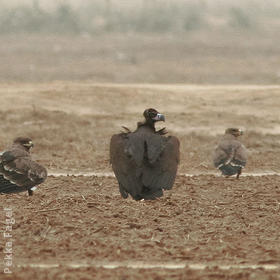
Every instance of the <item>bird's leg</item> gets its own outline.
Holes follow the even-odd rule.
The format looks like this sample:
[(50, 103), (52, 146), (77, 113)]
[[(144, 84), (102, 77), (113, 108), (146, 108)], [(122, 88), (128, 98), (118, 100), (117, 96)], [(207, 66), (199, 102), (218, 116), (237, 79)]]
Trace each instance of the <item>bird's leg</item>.
[(28, 189), (28, 195), (31, 196), (33, 195), (33, 191), (30, 189)]
[(236, 179), (239, 179), (239, 175), (240, 176), (242, 172), (242, 168), (241, 167), (237, 174)]

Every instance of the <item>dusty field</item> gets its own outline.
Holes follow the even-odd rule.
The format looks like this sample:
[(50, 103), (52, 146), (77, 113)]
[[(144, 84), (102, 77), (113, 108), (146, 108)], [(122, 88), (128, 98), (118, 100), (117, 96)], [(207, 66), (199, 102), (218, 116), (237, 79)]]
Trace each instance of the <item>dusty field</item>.
[[(220, 275), (221, 280), (231, 276), (237, 279), (263, 279), (264, 275), (278, 277), (279, 270), (265, 271), (261, 269), (237, 269), (224, 271), (216, 267), (217, 265), (270, 264), (279, 264), (280, 253), (279, 230), (279, 222), (280, 176), (267, 176), (260, 178), (244, 177), (237, 184), (235, 180), (226, 180), (212, 176), (198, 176), (191, 178), (179, 177), (172, 191), (166, 192), (165, 197), (156, 201), (146, 202), (136, 202), (130, 199), (121, 201), (115, 179), (85, 178), (81, 177), (49, 178), (47, 182), (32, 199), (23, 194), (14, 196), (3, 196), (6, 205), (12, 206), (16, 223), (13, 230), (14, 240), (14, 265), (47, 264), (60, 264), (63, 268), (41, 269), (17, 267), (13, 268), (16, 279), (39, 279), (58, 279), (80, 279), (89, 279), (105, 277), (113, 279), (141, 279), (143, 270), (148, 279), (170, 279), (183, 279), (191, 272), (189, 279), (212, 279)], [(162, 263), (189, 264), (205, 264), (214, 266), (205, 271), (188, 269), (170, 270), (155, 269), (151, 270), (116, 269), (116, 271), (99, 269), (93, 265), (115, 262), (123, 264), (146, 262), (150, 264)], [(82, 267), (77, 270), (66, 267), (69, 263), (82, 266), (88, 264), (94, 267)]]
[[(35, 193), (32, 199), (25, 194), (9, 196), (0, 195), (0, 202), (3, 207), (11, 207), (16, 221), (13, 227), (13, 272), (12, 279), (144, 279), (231, 279), (279, 279), (280, 244), (279, 240), (280, 176), (243, 177), (238, 181), (210, 175), (200, 175), (192, 177), (178, 176), (173, 190), (166, 192), (164, 197), (156, 201), (136, 202), (130, 199), (122, 200), (119, 195), (116, 180), (112, 178), (82, 177), (50, 177)], [(122, 124), (133, 129), (146, 107), (154, 107), (166, 115), (166, 126), (171, 134), (178, 136), (181, 142), (181, 156), (180, 173), (205, 174), (215, 172), (211, 164), (211, 153), (219, 137), (227, 126), (237, 126), (245, 129), (243, 140), (249, 151), (249, 160), (245, 172), (279, 172), (280, 121), (278, 109), (280, 102), (279, 87), (231, 86), (206, 87), (194, 86), (101, 85), (86, 83), (66, 83), (59, 82), (48, 84), (2, 84), (0, 90), (1, 99), (0, 108), (1, 121), (0, 126), (1, 131), (0, 148), (4, 148), (17, 135), (28, 135), (35, 141), (34, 157), (52, 172), (62, 171), (77, 172), (86, 171), (111, 172), (108, 160), (108, 146), (111, 134), (119, 131)], [(2, 207), (0, 214), (2, 232), (5, 225), (5, 213)], [(1, 258), (4, 258), (5, 239), (0, 238)], [(242, 265), (261, 265), (255, 269), (238, 267)], [(191, 265), (208, 265), (207, 269), (195, 268)], [(122, 266), (109, 268), (98, 267), (112, 264)], [(159, 264), (169, 264), (169, 268), (158, 268)], [(151, 269), (142, 266), (147, 263), (156, 267)], [(236, 265), (231, 269), (222, 268), (226, 265)], [(48, 265), (53, 268), (38, 268), (43, 265)], [(272, 269), (265, 269), (265, 265), (272, 265)], [(1, 274), (1, 279), (9, 278)]]
[(196, 86), (187, 86), (109, 85), (105, 86), (87, 83), (62, 83), (1, 85), (0, 92), (1, 97), (0, 112), (1, 119), (0, 128), (4, 136), (0, 138), (0, 149), (4, 148), (17, 135), (27, 135), (33, 138), (36, 146), (34, 157), (38, 159), (50, 169), (59, 170), (102, 171), (111, 171), (108, 160), (108, 148), (111, 135), (120, 131), (122, 124), (134, 130), (138, 121), (142, 119), (142, 114), (145, 108), (154, 107), (166, 115), (166, 123), (160, 123), (159, 127), (166, 126), (169, 132), (179, 137), (181, 144), (181, 163), (179, 171), (189, 173), (214, 171), (211, 160), (211, 154), (221, 134), (223, 134), (226, 127), (235, 126), (243, 128), (245, 132), (243, 141), (249, 151), (249, 160), (245, 172), (280, 171), (280, 163), (277, 159), (280, 155), (280, 123), (279, 110), (280, 98), (278, 86), (265, 87), (243, 86), (214, 86), (210, 87)]

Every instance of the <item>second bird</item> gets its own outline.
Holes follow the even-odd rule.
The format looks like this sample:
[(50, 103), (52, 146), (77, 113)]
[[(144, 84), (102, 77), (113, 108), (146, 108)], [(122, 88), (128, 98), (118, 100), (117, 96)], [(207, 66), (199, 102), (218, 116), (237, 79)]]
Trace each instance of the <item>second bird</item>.
[(1, 153), (0, 158), (0, 194), (4, 193), (7, 194), (17, 193), (27, 191), (30, 196), (32, 195), (37, 186), (45, 181), (47, 177), (47, 170), (43, 166), (32, 160), (31, 156), (30, 151), (34, 145), (30, 138), (22, 137), (17, 137), (14, 141), (12, 146), (8, 149)]
[(246, 149), (242, 143), (237, 138), (243, 134), (243, 131), (237, 128), (227, 128), (224, 135), (220, 141), (214, 152), (213, 161), (215, 167), (221, 171), (223, 175), (228, 176), (237, 175), (237, 180), (246, 164), (247, 158), (247, 153)]
[(120, 192), (123, 198), (127, 198), (129, 193), (135, 200), (147, 199), (155, 199), (163, 195), (163, 189), (171, 189), (174, 183), (175, 178), (179, 161), (179, 140), (173, 136), (166, 137), (167, 130), (163, 129), (156, 131), (155, 127), (155, 123), (159, 121), (165, 121), (165, 117), (154, 109), (151, 108), (144, 111), (145, 122), (139, 122), (135, 131), (131, 133), (127, 128), (125, 132), (118, 134), (112, 136), (110, 146), (110, 159), (112, 167), (118, 181)]

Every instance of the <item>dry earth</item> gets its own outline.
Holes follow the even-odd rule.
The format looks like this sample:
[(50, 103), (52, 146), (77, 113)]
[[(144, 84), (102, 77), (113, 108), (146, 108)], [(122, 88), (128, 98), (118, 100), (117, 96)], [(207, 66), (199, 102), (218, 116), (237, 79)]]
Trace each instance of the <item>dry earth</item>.
[[(13, 227), (13, 278), (1, 274), (1, 279), (144, 279), (248, 279), (279, 279), (279, 266), (280, 252), (279, 231), (280, 197), (280, 176), (243, 177), (238, 181), (210, 175), (200, 175), (192, 177), (177, 176), (175, 187), (159, 200), (136, 202), (130, 199), (124, 200), (120, 198), (116, 180), (112, 178), (84, 177), (50, 177), (35, 193), (34, 197), (28, 197), (26, 193), (11, 196), (5, 195), (0, 196), (1, 206), (13, 208), (13, 216), (16, 221)], [(215, 173), (211, 163), (211, 152), (226, 127), (235, 126), (244, 128), (245, 134), (242, 140), (250, 152), (246, 172), (279, 172), (280, 121), (278, 110), (280, 102), (279, 86), (225, 86), (107, 85), (84, 83), (57, 82), (48, 84), (2, 84), (0, 90), (1, 99), (0, 108), (1, 121), (0, 126), (1, 131), (0, 148), (4, 149), (16, 135), (29, 135), (35, 142), (33, 157), (52, 171), (68, 171), (72, 172), (91, 171), (107, 172), (111, 171), (108, 159), (108, 147), (111, 135), (121, 130), (122, 124), (133, 129), (146, 107), (154, 107), (167, 116), (165, 125), (171, 134), (178, 136), (181, 142), (181, 156), (180, 173)], [(123, 266), (137, 263), (186, 265), (185, 268), (174, 269), (154, 268), (129, 268), (123, 267), (107, 269), (98, 266), (117, 262)], [(244, 268), (221, 269), (220, 265), (253, 265), (278, 265), (278, 269)], [(0, 212), (1, 232), (5, 226), (5, 212), (3, 207)], [(4, 259), (5, 239), (0, 238), (1, 259)], [(187, 265), (206, 264), (210, 267), (204, 269), (193, 269)], [(32, 268), (28, 265), (43, 265), (61, 265), (51, 268)]]
[(181, 144), (181, 159), (180, 171), (189, 173), (214, 171), (211, 161), (211, 155), (213, 148), (226, 127), (242, 127), (245, 131), (243, 141), (249, 151), (249, 160), (246, 171), (262, 172), (267, 171), (280, 171), (280, 163), (277, 159), (280, 155), (280, 123), (279, 110), (280, 98), (278, 86), (208, 86), (112, 85), (102, 85), (86, 83), (67, 83), (60, 82), (47, 84), (2, 84), (0, 90), (1, 100), (0, 109), (1, 119), (0, 128), (3, 135), (0, 140), (0, 149), (4, 149), (16, 135), (27, 135), (34, 139), (35, 145), (34, 156), (50, 169), (61, 170), (65, 169), (97, 171), (111, 171), (108, 160), (108, 148), (111, 135), (120, 131), (123, 125), (133, 130), (136, 126), (137, 121), (142, 120), (142, 114), (145, 108), (154, 107), (166, 115), (166, 123), (161, 123), (159, 127), (166, 126), (169, 132), (179, 137)]

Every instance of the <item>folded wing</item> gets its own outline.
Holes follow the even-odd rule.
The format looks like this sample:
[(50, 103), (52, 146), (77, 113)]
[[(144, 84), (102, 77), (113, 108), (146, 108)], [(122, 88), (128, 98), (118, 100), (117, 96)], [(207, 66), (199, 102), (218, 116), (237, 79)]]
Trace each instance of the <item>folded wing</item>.
[(17, 149), (11, 151), (7, 151), (2, 154), (0, 158), (0, 193), (15, 193), (24, 191), (28, 190), (37, 185), (43, 182), (47, 177), (47, 170), (42, 166), (32, 160), (29, 154), (19, 149)]
[(140, 160), (141, 156), (138, 156), (136, 160), (132, 155), (135, 151), (133, 149), (129, 144), (128, 134), (124, 133), (120, 133), (122, 134), (113, 135), (111, 139), (110, 146), (110, 161), (112, 165), (113, 170), (115, 174), (119, 184), (119, 189), (121, 194), (123, 198), (127, 198), (129, 193), (135, 199), (142, 199), (139, 195), (141, 192), (141, 185), (139, 179), (141, 171), (140, 171), (140, 165), (136, 165), (138, 160), (140, 164)]
[(142, 180), (144, 185), (149, 187), (154, 190), (163, 189), (171, 189), (174, 183), (176, 175), (179, 162), (179, 140), (173, 136), (168, 137), (161, 137), (161, 141), (153, 142), (148, 142), (148, 150), (152, 151), (149, 158), (149, 163), (144, 166), (143, 174), (143, 178)]

